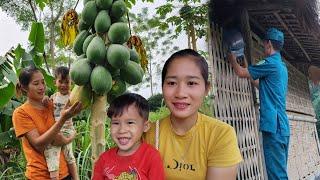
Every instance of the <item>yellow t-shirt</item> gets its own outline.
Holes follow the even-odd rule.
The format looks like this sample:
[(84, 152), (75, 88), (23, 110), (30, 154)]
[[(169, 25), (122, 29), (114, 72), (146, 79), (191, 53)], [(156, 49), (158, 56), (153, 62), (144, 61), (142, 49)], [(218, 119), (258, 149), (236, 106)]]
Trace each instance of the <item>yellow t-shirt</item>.
[[(172, 179), (176, 180), (183, 179), (205, 179), (206, 177), (207, 167), (226, 167), (235, 165), (242, 161), (242, 157), (239, 150), (237, 142), (236, 134), (233, 127), (223, 122), (205, 115), (198, 113), (198, 119), (196, 125), (191, 128), (186, 134), (182, 136), (175, 134), (170, 125), (170, 118), (168, 117), (160, 121), (159, 145), (159, 149), (165, 169), (166, 179)], [(145, 135), (145, 141), (150, 144), (155, 145), (155, 134), (156, 124), (154, 123), (149, 131)]]

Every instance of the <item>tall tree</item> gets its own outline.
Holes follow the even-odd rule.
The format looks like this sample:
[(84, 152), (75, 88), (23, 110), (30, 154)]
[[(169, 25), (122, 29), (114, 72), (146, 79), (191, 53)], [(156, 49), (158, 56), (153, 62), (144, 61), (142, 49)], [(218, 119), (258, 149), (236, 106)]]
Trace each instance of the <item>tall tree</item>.
[(163, 26), (159, 26), (159, 23), (161, 23), (161, 17), (155, 14), (150, 16), (149, 9), (145, 7), (141, 9), (141, 11), (135, 14), (131, 13), (129, 18), (132, 29), (132, 33), (138, 35), (141, 39), (146, 50), (147, 54), (148, 64), (148, 68), (143, 82), (133, 88), (137, 91), (142, 88), (150, 88), (150, 94), (154, 96), (155, 88), (158, 84), (157, 79), (160, 79), (161, 68), (164, 61), (164, 56), (173, 52), (173, 51), (178, 49), (178, 47), (174, 46), (171, 36), (173, 36), (173, 31)]
[(202, 38), (206, 36), (207, 32), (208, 24), (208, 6), (207, 2), (205, 3), (200, 0), (167, 0), (167, 3), (157, 8), (157, 12), (162, 18), (162, 23), (159, 23), (159, 26), (162, 26), (164, 28), (168, 28), (172, 25), (175, 29), (175, 34), (171, 37), (177, 38), (183, 30), (188, 37), (188, 47), (197, 50), (197, 40)]

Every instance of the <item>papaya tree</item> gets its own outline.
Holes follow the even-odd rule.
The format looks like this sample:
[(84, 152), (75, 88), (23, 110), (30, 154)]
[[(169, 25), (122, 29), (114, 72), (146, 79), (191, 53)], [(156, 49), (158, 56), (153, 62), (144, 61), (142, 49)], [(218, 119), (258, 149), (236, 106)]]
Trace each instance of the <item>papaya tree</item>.
[(105, 151), (105, 131), (106, 111), (107, 103), (109, 103), (116, 97), (125, 92), (128, 84), (134, 85), (141, 82), (144, 74), (144, 71), (139, 63), (139, 56), (135, 50), (127, 47), (126, 44), (131, 35), (127, 20), (128, 6), (130, 7), (135, 4), (134, 0), (125, 2), (121, 0), (114, 1), (110, 0), (100, 0), (92, 1), (83, 1), (84, 5), (79, 23), (79, 33), (76, 38), (73, 47), (74, 53), (78, 56), (76, 61), (72, 63), (70, 70), (71, 79), (77, 86), (73, 89), (71, 94), (74, 94), (71, 99), (72, 102), (79, 101), (88, 104), (91, 111), (90, 116), (91, 127), (90, 131), (91, 141), (92, 165), (97, 160), (101, 153)]
[(182, 31), (186, 32), (188, 39), (188, 46), (192, 49), (197, 50), (197, 40), (201, 38), (206, 36), (206, 32), (208, 27), (208, 4), (203, 2), (200, 0), (168, 0), (167, 3), (157, 8), (157, 12), (163, 19), (159, 25), (164, 28), (168, 28), (172, 25), (175, 26), (175, 35), (172, 36), (172, 38), (177, 38)]
[(173, 45), (173, 42), (171, 37), (173, 34), (172, 30), (165, 28), (167, 27), (158, 26), (162, 19), (158, 15), (154, 14), (155, 15), (150, 15), (149, 10), (147, 7), (141, 9), (141, 11), (136, 13), (130, 13), (130, 24), (132, 28), (132, 32), (140, 37), (147, 52), (148, 66), (143, 82), (138, 84), (139, 85), (134, 86), (134, 90), (138, 91), (139, 89), (150, 88), (150, 92), (151, 96), (155, 94), (155, 89), (158, 85), (157, 79), (160, 79), (161, 69), (163, 63), (164, 63), (165, 59), (164, 59), (166, 55), (170, 54), (178, 49), (178, 47)]

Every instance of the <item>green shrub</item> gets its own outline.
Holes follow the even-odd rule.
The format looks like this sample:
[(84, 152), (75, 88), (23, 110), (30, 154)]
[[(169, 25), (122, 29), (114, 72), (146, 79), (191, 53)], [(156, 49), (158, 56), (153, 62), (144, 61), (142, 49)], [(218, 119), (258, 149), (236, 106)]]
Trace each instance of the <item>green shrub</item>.
[(170, 112), (168, 108), (164, 106), (161, 107), (157, 110), (154, 112), (150, 112), (149, 115), (149, 120), (152, 122), (156, 122), (154, 121), (160, 120), (164, 118), (170, 114)]
[(213, 96), (211, 95), (209, 95), (205, 97), (202, 104), (201, 105), (199, 109), (199, 113), (200, 112), (208, 116), (213, 117), (214, 117), (213, 104)]
[(148, 102), (150, 107), (150, 111), (156, 111), (164, 104), (163, 95), (161, 94), (157, 94), (155, 95), (154, 95), (149, 98), (148, 97)]

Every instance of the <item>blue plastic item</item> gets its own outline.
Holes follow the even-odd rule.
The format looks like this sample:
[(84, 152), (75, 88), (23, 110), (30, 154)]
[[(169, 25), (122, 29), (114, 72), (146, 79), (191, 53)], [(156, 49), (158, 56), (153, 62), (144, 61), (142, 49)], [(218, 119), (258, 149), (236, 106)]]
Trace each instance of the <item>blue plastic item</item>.
[(234, 29), (226, 29), (223, 34), (223, 41), (227, 48), (229, 52), (231, 52), (236, 55), (237, 58), (245, 56), (244, 55), (244, 50), (245, 44), (242, 35), (238, 30)]

